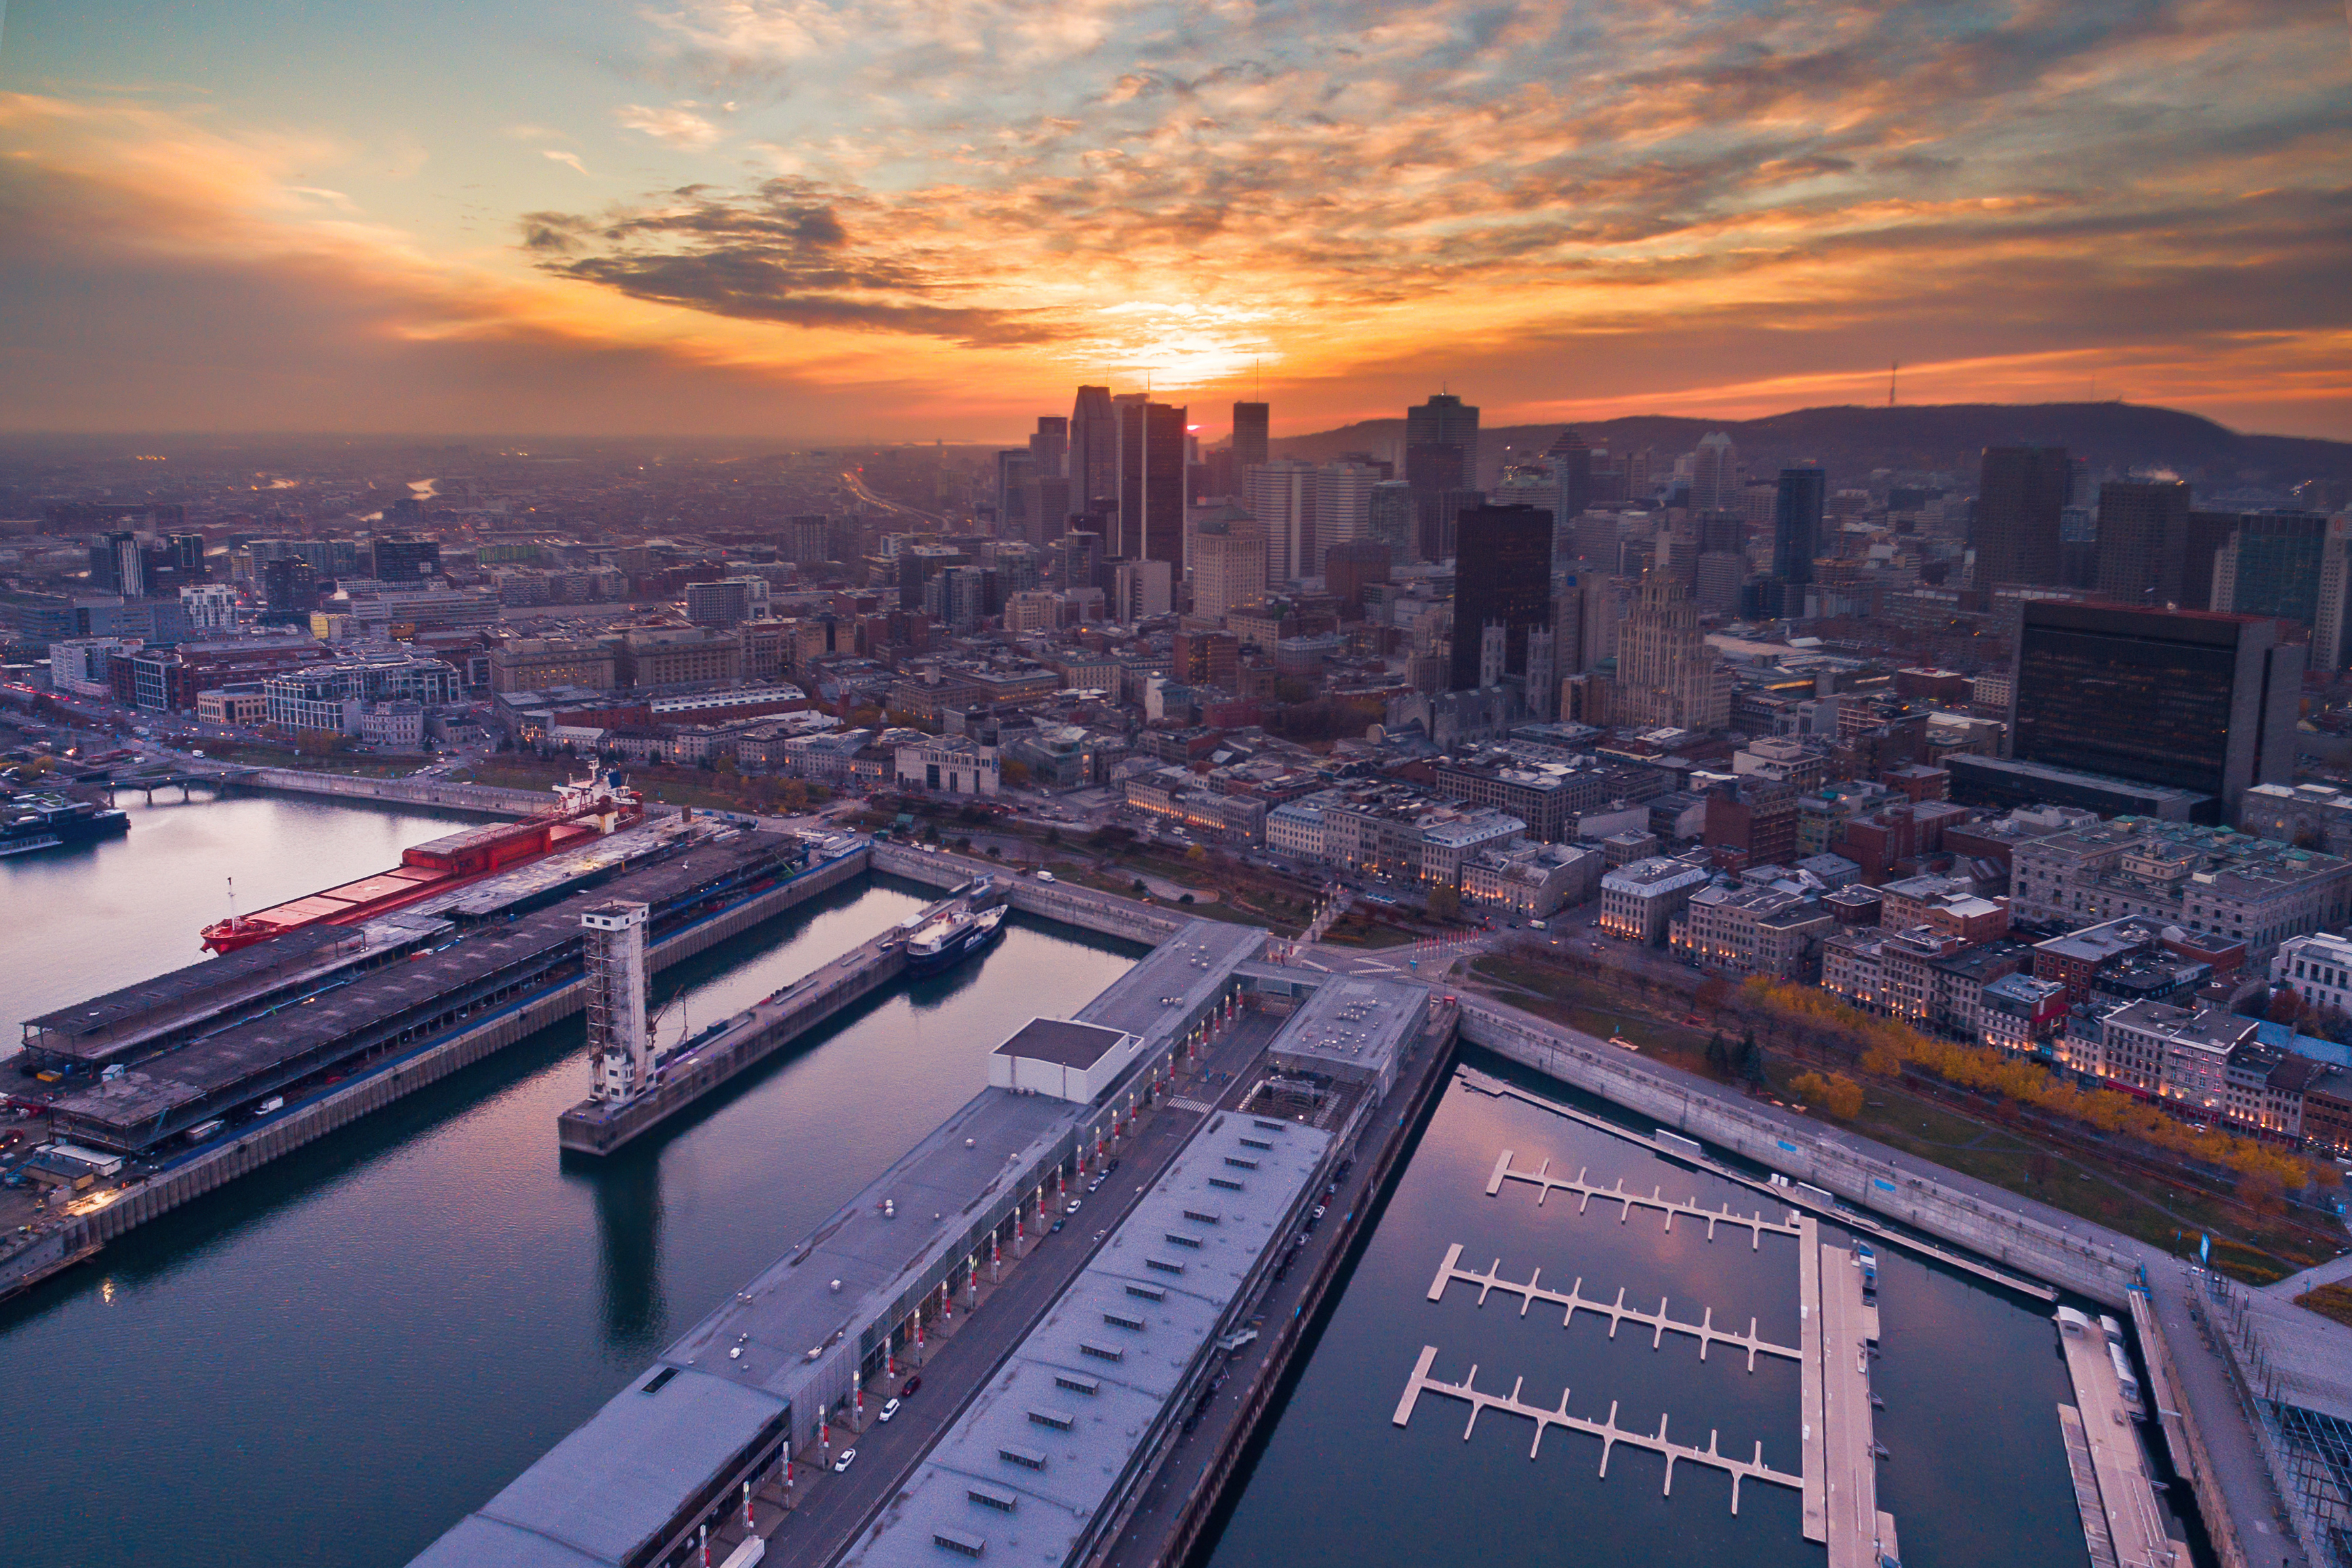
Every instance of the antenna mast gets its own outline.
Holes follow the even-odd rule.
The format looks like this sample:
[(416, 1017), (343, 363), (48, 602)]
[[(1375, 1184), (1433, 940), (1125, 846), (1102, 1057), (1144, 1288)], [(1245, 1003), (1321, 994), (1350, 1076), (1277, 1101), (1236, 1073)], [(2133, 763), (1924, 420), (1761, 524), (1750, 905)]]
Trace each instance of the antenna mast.
[(1890, 372), (1887, 401), (1887, 406), (1891, 409), (1896, 405), (1896, 376), (1899, 370), (1899, 361), (1890, 362)]

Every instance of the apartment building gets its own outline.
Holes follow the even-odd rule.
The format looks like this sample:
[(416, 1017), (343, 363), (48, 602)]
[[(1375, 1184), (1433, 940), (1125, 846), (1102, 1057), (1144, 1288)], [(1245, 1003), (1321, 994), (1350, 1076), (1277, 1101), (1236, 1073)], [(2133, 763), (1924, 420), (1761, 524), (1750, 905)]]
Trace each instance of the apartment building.
[(2016, 919), (2087, 925), (2136, 915), (2245, 945), (2250, 960), (2265, 963), (2283, 941), (2343, 924), (2352, 910), (2352, 861), (2227, 830), (2141, 818), (2119, 818), (2109, 823), (2020, 844), (2013, 852), (2011, 910)]
[(1677, 956), (1706, 969), (1741, 978), (1755, 975), (1797, 981), (1811, 980), (1819, 968), (1822, 943), (1838, 928), (1835, 917), (1814, 897), (1769, 887), (1709, 885), (1694, 892), (1684, 909), (1670, 920), (1668, 939)]
[(1681, 860), (1654, 857), (1624, 864), (1602, 875), (1600, 927), (1607, 935), (1647, 946), (1657, 946), (1667, 939), (1673, 917), (1685, 906), (1693, 895), (1712, 880), (1706, 867)]

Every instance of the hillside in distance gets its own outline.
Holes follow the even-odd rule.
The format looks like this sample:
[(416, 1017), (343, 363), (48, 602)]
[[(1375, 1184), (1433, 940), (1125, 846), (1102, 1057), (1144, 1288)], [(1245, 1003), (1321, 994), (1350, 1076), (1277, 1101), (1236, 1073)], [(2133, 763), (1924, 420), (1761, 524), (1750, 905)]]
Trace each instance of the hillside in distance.
[[(1495, 427), (1481, 431), (1485, 455), (1541, 454), (1562, 430), (1574, 427), (1588, 443), (1621, 453), (1649, 448), (1668, 456), (1691, 451), (1705, 434), (1719, 430), (1731, 437), (1749, 475), (1767, 475), (1783, 466), (1818, 462), (1838, 485), (1860, 485), (1875, 469), (1944, 471), (1972, 485), (1982, 448), (1996, 445), (2063, 445), (2098, 473), (2165, 468), (2207, 490), (2256, 486), (2284, 490), (2312, 477), (2352, 482), (2352, 443), (2238, 433), (2200, 416), (2168, 409), (2117, 402), (2019, 405), (1983, 404), (1815, 407), (1744, 422), (1640, 414), (1613, 420)], [(1394, 418), (1361, 422), (1329, 431), (1275, 440), (1273, 455), (1323, 462), (1352, 451), (1385, 456), (1402, 444), (1404, 420)]]

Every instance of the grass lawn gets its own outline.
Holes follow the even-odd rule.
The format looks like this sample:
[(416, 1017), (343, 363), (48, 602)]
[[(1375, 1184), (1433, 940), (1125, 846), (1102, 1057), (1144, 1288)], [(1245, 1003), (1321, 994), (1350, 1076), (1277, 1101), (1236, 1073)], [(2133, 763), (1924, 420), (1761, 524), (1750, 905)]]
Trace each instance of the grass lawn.
[(1350, 929), (1343, 922), (1326, 934), (1322, 940), (1331, 946), (1376, 950), (1412, 945), (1417, 940), (1413, 934), (1395, 926), (1383, 924)]
[(309, 755), (288, 748), (251, 743), (215, 743), (205, 747), (206, 758), (246, 766), (273, 768), (375, 778), (404, 777), (430, 760), (422, 756), (383, 756), (358, 754)]
[(2352, 1325), (2352, 1285), (2331, 1283), (2319, 1286), (2295, 1298), (2296, 1304), (2347, 1325)]
[[(1850, 1128), (1922, 1163), (1941, 1166), (2101, 1224), (2178, 1256), (2194, 1252), (2200, 1234), (2211, 1235), (2213, 1264), (2241, 1280), (2262, 1284), (2335, 1255), (2343, 1239), (2287, 1215), (2264, 1215), (2250, 1206), (2119, 1157), (2042, 1139), (2031, 1127), (2015, 1127), (1879, 1079), (1863, 1078), (1866, 1103)], [(1603, 1038), (1616, 1032), (1640, 1045), (1643, 1054), (1696, 1073), (1706, 1074), (1704, 1052), (1710, 1030), (1657, 1016), (1612, 988), (1544, 966), (1488, 955), (1473, 964), (1473, 983), (1502, 1000)], [(1767, 1052), (1767, 1080), (1778, 1095), (1793, 1099), (1787, 1080), (1814, 1067), (1777, 1051)]]

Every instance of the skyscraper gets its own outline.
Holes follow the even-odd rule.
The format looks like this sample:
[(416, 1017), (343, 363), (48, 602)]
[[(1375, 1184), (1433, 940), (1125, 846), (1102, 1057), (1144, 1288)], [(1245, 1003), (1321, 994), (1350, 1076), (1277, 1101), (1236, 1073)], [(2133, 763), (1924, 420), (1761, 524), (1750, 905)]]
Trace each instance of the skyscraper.
[(1580, 516), (1593, 504), (1592, 471), (1593, 451), (1575, 429), (1564, 430), (1548, 448), (1545, 456), (1551, 468), (1559, 492), (1554, 507), (1556, 540), (1562, 539)]
[(1117, 470), (1117, 432), (1110, 392), (1108, 387), (1080, 386), (1068, 425), (1068, 444), (1066, 474), (1069, 483), (1069, 509), (1073, 512), (1090, 512), (1114, 497)]
[(2239, 516), (2236, 528), (2215, 556), (2210, 602), (2212, 611), (2292, 621), (2312, 631), (2311, 667), (2332, 672), (2343, 666), (2347, 615), (2347, 520), (2308, 513), (2257, 513)]
[(1251, 513), (1238, 506), (1230, 504), (1195, 519), (1189, 575), (1192, 587), (1192, 613), (1198, 617), (1221, 620), (1234, 608), (1265, 598), (1266, 550), (1263, 531)]
[(1479, 410), (1449, 394), (1435, 394), (1423, 405), (1407, 409), (1405, 440), (1406, 478), (1415, 492), (1421, 514), (1421, 554), (1428, 559), (1439, 559), (1445, 542), (1439, 511), (1443, 494), (1475, 489), (1477, 485)]
[(1187, 409), (1151, 402), (1143, 394), (1125, 394), (1112, 401), (1115, 432), (1112, 494), (1117, 502), (1111, 553), (1115, 559), (1166, 560), (1181, 569), (1186, 497)]
[(2305, 649), (2277, 643), (2276, 622), (2268, 618), (2028, 600), (2024, 604), (2011, 684), (2010, 730), (2015, 759), (2210, 794), (2221, 799), (2226, 817), (2233, 821), (2239, 797), (2254, 783), (2293, 781), (2295, 726)]
[(1316, 574), (1318, 534), (1316, 507), (1318, 491), (1317, 465), (1303, 460), (1282, 458), (1254, 466), (1244, 475), (1244, 504), (1262, 529), (1265, 545), (1265, 580), (1269, 586)]
[(1475, 689), (1480, 683), (1480, 654), (1486, 627), (1500, 624), (1504, 636), (1503, 670), (1507, 674), (1526, 674), (1528, 633), (1532, 628), (1550, 628), (1552, 614), (1550, 597), (1551, 517), (1547, 509), (1527, 506), (1476, 506), (1460, 513), (1449, 690)]
[(2074, 475), (2066, 450), (2054, 447), (1988, 447), (1982, 453), (1975, 541), (1976, 556), (1975, 586), (1983, 590), (2004, 584), (2054, 585), (2061, 581), (2061, 518), (2073, 486)]
[(1736, 447), (1727, 434), (1717, 432), (1703, 437), (1694, 455), (1691, 507), (1695, 512), (1701, 513), (1738, 509), (1740, 487)]
[(1320, 465), (1317, 473), (1315, 511), (1316, 528), (1309, 575), (1321, 574), (1328, 551), (1338, 546), (1368, 537), (1370, 527), (1370, 507), (1372, 490), (1381, 480), (1378, 469), (1346, 459)]
[(1236, 476), (1245, 474), (1248, 468), (1266, 463), (1269, 454), (1269, 407), (1268, 403), (1236, 402), (1233, 406), (1233, 423), (1231, 446), (1234, 471)]
[(1699, 610), (1671, 575), (1653, 570), (1643, 577), (1637, 598), (1616, 629), (1617, 675), (1612, 710), (1619, 722), (1636, 727), (1670, 727), (1706, 732), (1724, 728), (1729, 722), (1730, 685), (1699, 623)]
[(1000, 450), (996, 455), (995, 507), (998, 537), (1008, 538), (1034, 538), (1028, 507), (1034, 487), (1030, 484), (1035, 472), (1031, 448)]
[(1388, 546), (1391, 561), (1412, 560), (1419, 555), (1417, 512), (1412, 486), (1402, 480), (1384, 480), (1374, 483), (1367, 501), (1367, 537)]
[(1066, 476), (1070, 436), (1070, 420), (1061, 416), (1040, 416), (1037, 421), (1037, 430), (1030, 436), (1028, 444), (1035, 472), (1039, 476)]
[(1813, 580), (1813, 563), (1820, 551), (1820, 536), (1826, 500), (1826, 474), (1818, 467), (1784, 468), (1780, 475), (1775, 506), (1772, 577), (1785, 583), (1808, 584)]
[(2160, 608), (2183, 602), (2189, 486), (2176, 482), (2104, 483), (2098, 490), (2095, 585), (2102, 592), (2120, 602)]

